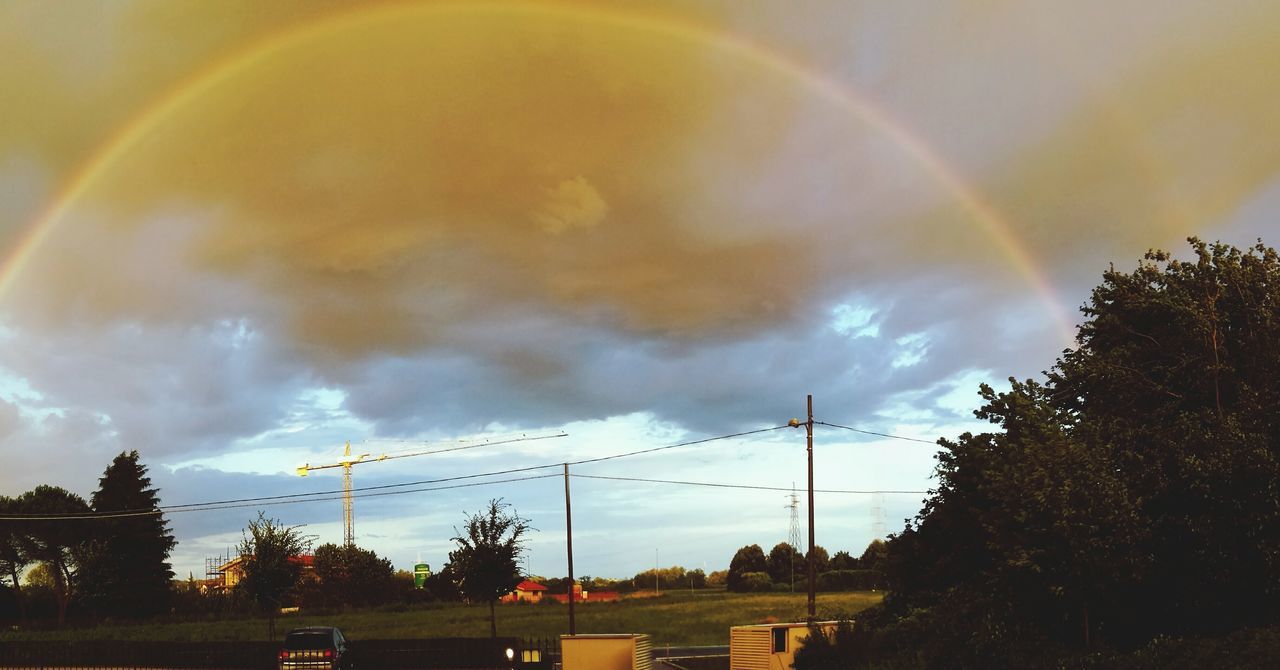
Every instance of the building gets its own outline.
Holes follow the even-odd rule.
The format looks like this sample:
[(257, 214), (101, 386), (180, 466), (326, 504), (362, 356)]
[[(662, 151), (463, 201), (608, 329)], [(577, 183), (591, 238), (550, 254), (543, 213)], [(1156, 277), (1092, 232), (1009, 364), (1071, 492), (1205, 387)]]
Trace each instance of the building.
[[(591, 591), (583, 590), (581, 584), (575, 583), (573, 587), (574, 602), (610, 602), (620, 600), (620, 593), (613, 591)], [(568, 603), (568, 594), (562, 593), (553, 593), (548, 595), (561, 603)]]
[(548, 590), (546, 586), (529, 580), (525, 580), (516, 586), (514, 590), (500, 599), (503, 603), (516, 602), (527, 602), (536, 603), (541, 602), (544, 593)]
[[(244, 564), (245, 556), (237, 556), (218, 567), (218, 571), (222, 576), (220, 590), (229, 590), (238, 584), (243, 577), (245, 572)], [(300, 565), (301, 571), (300, 580), (304, 579), (317, 580), (314, 570), (314, 555), (302, 555), (288, 558), (290, 562)]]

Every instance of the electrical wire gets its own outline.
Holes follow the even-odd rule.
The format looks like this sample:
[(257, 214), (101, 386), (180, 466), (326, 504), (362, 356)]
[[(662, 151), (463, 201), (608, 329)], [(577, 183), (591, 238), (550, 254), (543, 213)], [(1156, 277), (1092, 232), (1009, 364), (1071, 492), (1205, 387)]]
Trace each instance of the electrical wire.
[[(257, 501), (196, 508), (180, 509), (159, 508), (150, 510), (141, 510), (84, 514), (72, 514), (56, 516), (0, 516), (0, 521), (9, 521), (90, 520), (152, 516), (167, 513), (202, 512), (261, 506)], [(562, 476), (557, 473), (461, 484), (394, 491), (385, 491), (353, 495), (352, 498), (365, 498), (456, 489), (550, 478)], [(293, 504), (342, 500), (342, 496), (286, 500), (278, 500), (268, 503), (274, 505)]]
[(765, 428), (708, 438), (695, 440), (664, 446), (606, 456), (567, 462), (566, 465), (579, 465), (604, 461), (667, 450), (676, 448), (697, 445), (722, 440), (748, 436), (777, 430), (790, 427), (784, 424), (784, 425)]
[[(673, 480), (612, 476), (571, 474), (570, 477), (575, 478), (667, 484), (719, 488), (791, 492), (794, 488), (768, 486)], [(815, 489), (814, 493), (849, 494), (927, 494), (927, 491), (902, 490), (850, 490), (828, 489)]]
[(922, 443), (936, 446), (936, 442), (922, 439), (902, 436), (865, 430), (848, 426), (821, 421), (814, 421), (815, 424), (844, 429), (854, 432), (864, 434), (907, 441)]
[[(345, 492), (336, 490), (221, 500), (163, 506), (153, 509), (65, 515), (52, 514), (8, 515), (0, 516), (0, 520), (10, 521), (33, 520), (76, 520), (96, 518), (115, 518), (153, 515), (168, 512), (210, 511), (253, 506), (257, 503), (270, 504), (292, 504), (300, 502), (318, 502), (342, 499), (340, 495)], [(527, 472), (570, 465), (580, 465), (651, 453), (741, 437), (787, 428), (787, 425), (778, 426), (682, 442), (674, 444), (564, 463), (554, 463), (453, 477), (352, 488), (353, 497), (371, 497), (371, 492)], [(494, 482), (479, 482), (474, 485), (542, 478), (538, 476)], [(404, 492), (416, 492), (430, 490), (441, 490), (448, 487), (439, 487), (432, 489), (409, 490)], [(468, 448), (487, 445), (468, 445)]]

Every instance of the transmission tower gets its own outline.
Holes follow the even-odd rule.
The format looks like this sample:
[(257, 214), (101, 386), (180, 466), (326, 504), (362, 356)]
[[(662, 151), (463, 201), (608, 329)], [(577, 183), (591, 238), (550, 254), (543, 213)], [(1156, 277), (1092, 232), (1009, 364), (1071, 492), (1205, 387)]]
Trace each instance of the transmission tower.
[(884, 494), (877, 492), (872, 495), (870, 513), (872, 520), (872, 532), (875, 539), (883, 539), (885, 535), (884, 510)]
[(795, 556), (801, 543), (799, 517), (798, 513), (799, 505), (799, 499), (795, 491), (795, 486), (793, 481), (792, 491), (789, 495), (789, 504), (785, 506), (790, 509), (790, 520), (788, 536), (788, 543), (791, 548), (791, 591), (794, 592), (795, 563)]

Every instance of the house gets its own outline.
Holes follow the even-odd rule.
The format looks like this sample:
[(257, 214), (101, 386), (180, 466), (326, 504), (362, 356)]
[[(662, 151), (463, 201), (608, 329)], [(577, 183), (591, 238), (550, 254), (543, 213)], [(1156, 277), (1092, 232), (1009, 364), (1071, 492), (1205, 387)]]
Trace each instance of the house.
[(512, 602), (530, 602), (534, 603), (541, 602), (544, 592), (548, 590), (546, 586), (529, 580), (525, 580), (516, 586), (514, 590), (500, 599), (503, 603)]
[[(244, 564), (245, 556), (238, 556), (218, 567), (218, 571), (222, 576), (220, 590), (229, 590), (238, 584), (245, 574)], [(310, 555), (288, 557), (289, 561), (299, 565), (301, 569), (300, 579), (308, 579), (313, 580), (317, 579), (314, 570), (314, 556)]]

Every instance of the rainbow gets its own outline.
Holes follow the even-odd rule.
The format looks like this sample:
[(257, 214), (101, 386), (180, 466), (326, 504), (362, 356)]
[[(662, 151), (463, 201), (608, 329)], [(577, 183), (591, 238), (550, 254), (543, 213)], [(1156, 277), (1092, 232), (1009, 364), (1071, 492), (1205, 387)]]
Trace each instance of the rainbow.
[(38, 215), (0, 268), (0, 300), (4, 299), (32, 257), (94, 182), (114, 168), (129, 151), (158, 124), (220, 84), (287, 49), (355, 25), (392, 19), (455, 15), (498, 14), (563, 19), (637, 31), (670, 40), (681, 40), (719, 50), (793, 81), (889, 139), (962, 208), (981, 233), (994, 244), (1014, 270), (1031, 284), (1068, 345), (1074, 341), (1074, 327), (1035, 259), (1002, 215), (970, 185), (923, 139), (846, 84), (836, 80), (760, 43), (684, 19), (612, 8), (525, 2), (477, 1), (422, 4), (395, 4), (351, 9), (271, 35), (202, 68), (169, 90), (111, 136), (75, 171), (46, 209)]

